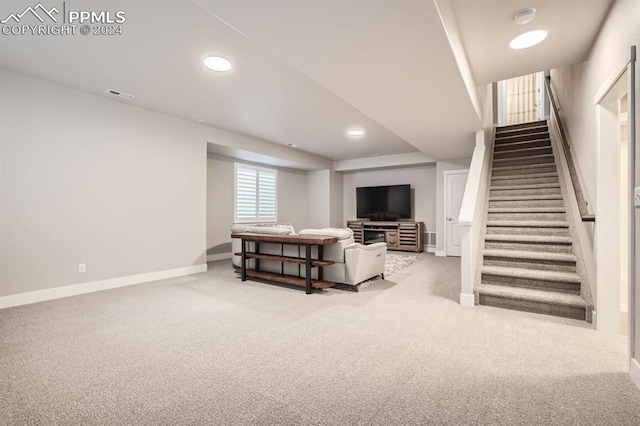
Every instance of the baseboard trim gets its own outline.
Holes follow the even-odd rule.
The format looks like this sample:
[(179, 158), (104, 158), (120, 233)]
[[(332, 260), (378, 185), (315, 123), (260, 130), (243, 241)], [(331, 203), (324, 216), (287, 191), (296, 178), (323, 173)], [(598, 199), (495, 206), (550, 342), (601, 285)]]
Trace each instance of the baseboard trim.
[(230, 252), (226, 253), (221, 253), (217, 254), (209, 255), (206, 257), (206, 261), (209, 262), (223, 260), (230, 259), (232, 258), (232, 254), (233, 253)]
[(207, 271), (207, 264), (202, 264), (168, 270), (139, 274), (109, 279), (47, 289), (17, 294), (0, 297), (0, 309), (2, 309), (51, 300), (105, 290), (132, 285), (170, 278), (188, 275)]
[(435, 253), (436, 251), (435, 247), (427, 247), (426, 250), (429, 253)]
[(447, 256), (445, 251), (435, 251), (435, 255), (439, 257), (445, 257)]
[(636, 387), (640, 389), (640, 365), (637, 360), (632, 358), (631, 360), (630, 358), (630, 375), (632, 380), (636, 386)]
[(474, 307), (475, 305), (475, 298), (474, 294), (470, 294), (460, 293), (460, 305), (464, 307)]

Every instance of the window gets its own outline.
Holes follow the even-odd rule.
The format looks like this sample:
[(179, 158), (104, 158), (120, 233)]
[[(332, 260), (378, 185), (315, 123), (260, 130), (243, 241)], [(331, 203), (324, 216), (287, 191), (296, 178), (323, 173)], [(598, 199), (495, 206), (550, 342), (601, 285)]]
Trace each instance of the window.
[(235, 222), (266, 222), (277, 221), (277, 171), (273, 169), (269, 169), (237, 163), (235, 163)]

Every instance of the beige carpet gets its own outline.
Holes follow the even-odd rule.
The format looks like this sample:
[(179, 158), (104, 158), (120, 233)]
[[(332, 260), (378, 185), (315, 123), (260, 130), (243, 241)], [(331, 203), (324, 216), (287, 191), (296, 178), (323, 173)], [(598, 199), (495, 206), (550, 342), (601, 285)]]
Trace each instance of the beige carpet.
[(300, 290), (237, 279), (228, 262), (214, 262), (207, 273), (15, 308), (0, 311), (0, 424), (5, 425), (206, 425), (409, 425), (413, 424), (490, 425), (503, 424), (640, 425), (640, 391), (633, 386), (626, 372), (625, 338), (594, 332), (584, 322), (485, 307), (463, 308), (458, 305), (459, 259), (421, 254), (422, 259), (359, 293), (332, 289), (309, 296)]

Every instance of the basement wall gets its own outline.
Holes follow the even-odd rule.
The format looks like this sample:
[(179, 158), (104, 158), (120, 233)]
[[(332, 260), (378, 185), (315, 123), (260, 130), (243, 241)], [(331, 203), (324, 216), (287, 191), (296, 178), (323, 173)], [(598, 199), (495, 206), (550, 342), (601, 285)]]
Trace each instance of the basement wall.
[[(206, 128), (181, 120), (35, 79), (4, 71), (0, 71), (0, 212), (0, 297), (76, 284), (205, 264), (206, 198)], [(86, 263), (86, 273), (78, 273), (79, 263)]]

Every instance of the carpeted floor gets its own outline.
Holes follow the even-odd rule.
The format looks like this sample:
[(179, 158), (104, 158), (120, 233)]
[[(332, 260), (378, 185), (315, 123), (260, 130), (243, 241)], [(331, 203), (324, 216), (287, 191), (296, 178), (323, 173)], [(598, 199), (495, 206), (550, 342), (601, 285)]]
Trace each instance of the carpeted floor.
[(211, 263), (207, 273), (19, 307), (0, 311), (0, 425), (237, 425), (396, 425), (429, 424), (474, 425), (640, 425), (640, 391), (633, 386), (626, 372), (625, 338), (596, 332), (583, 322), (485, 307), (463, 308), (457, 303), (459, 291), (459, 259), (420, 254), (421, 260), (357, 293), (333, 289), (306, 296), (302, 290), (237, 279), (228, 261)]

